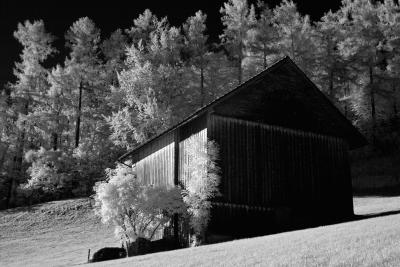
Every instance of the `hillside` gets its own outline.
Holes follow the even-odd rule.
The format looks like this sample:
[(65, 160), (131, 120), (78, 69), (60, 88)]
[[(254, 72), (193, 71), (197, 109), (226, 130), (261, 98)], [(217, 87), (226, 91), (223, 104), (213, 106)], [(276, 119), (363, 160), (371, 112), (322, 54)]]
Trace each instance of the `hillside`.
[[(140, 266), (155, 266), (160, 264), (172, 266), (203, 265), (209, 266), (218, 265), (297, 265), (340, 265), (346, 263), (352, 263), (356, 265), (400, 265), (400, 212), (400, 197), (364, 197), (354, 199), (355, 210), (362, 220), (255, 238), (241, 240), (194, 248), (142, 256), (113, 261), (113, 266), (133, 266), (140, 263)], [(103, 226), (93, 213), (89, 199), (77, 199), (47, 203), (35, 206), (30, 209), (22, 208), (0, 211), (0, 266), (67, 266), (85, 263), (87, 258), (87, 251), (90, 247), (94, 251), (105, 246), (120, 246), (120, 241), (113, 236), (113, 229)], [(110, 266), (109, 262), (88, 265), (91, 266)]]
[(89, 199), (77, 199), (51, 202), (33, 206), (32, 208), (19, 208), (2, 211), (0, 211), (0, 266), (68, 266), (81, 263), (86, 262), (89, 247), (93, 252), (105, 246), (120, 246), (119, 240), (114, 237), (113, 229), (105, 226), (101, 222), (93, 213)]

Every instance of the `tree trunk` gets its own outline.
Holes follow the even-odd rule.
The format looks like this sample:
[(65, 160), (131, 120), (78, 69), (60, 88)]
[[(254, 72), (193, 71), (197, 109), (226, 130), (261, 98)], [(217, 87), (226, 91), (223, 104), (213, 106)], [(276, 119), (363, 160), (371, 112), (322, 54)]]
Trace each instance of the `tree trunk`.
[(333, 70), (330, 70), (329, 85), (329, 95), (332, 101), (334, 101), (334, 95), (333, 80)]
[[(17, 146), (16, 155), (14, 156), (13, 163), (13, 169), (11, 177), (11, 182), (8, 195), (8, 199), (7, 208), (11, 207), (15, 205), (15, 196), (17, 184), (17, 179), (22, 177), (22, 166), (23, 156), (25, 144), (25, 134), (26, 136), (24, 125), (26, 123), (23, 123), (22, 129), (17, 141)], [(26, 99), (26, 100), (22, 114), (26, 116), (28, 114), (29, 104), (29, 99)]]
[(5, 160), (5, 156), (7, 153), (9, 146), (10, 145), (2, 144), (0, 142), (0, 173), (2, 169), (2, 165), (3, 166)]
[(53, 149), (55, 152), (58, 148), (58, 134), (55, 132), (52, 133), (52, 139)]
[(75, 137), (75, 145), (76, 149), (79, 145), (80, 137), (80, 133), (81, 115), (82, 95), (82, 82), (80, 82), (79, 87), (79, 94), (78, 105), (76, 122)]
[(242, 64), (243, 56), (242, 52), (243, 54), (242, 48), (243, 50), (243, 46), (242, 42), (240, 42), (239, 47), (238, 60), (237, 65), (238, 63), (238, 84), (240, 85), (242, 81)]
[(393, 115), (396, 119), (398, 114), (397, 102), (396, 89), (396, 84), (394, 79), (393, 79), (392, 84), (392, 88), (393, 98), (392, 96), (393, 103), (392, 101)]
[(291, 35), (290, 33), (291, 39), (291, 52), (293, 61), (297, 63), (296, 60), (295, 51), (294, 36), (293, 30), (291, 27), (290, 31)]
[[(348, 100), (344, 101), (344, 114), (347, 119), (348, 117), (348, 105), (347, 101)], [(347, 84), (344, 88), (344, 93), (345, 97), (347, 97), (349, 93), (350, 89), (349, 88), (349, 82), (347, 82)]]
[(240, 56), (238, 60), (238, 84), (240, 85), (242, 81), (242, 57)]
[(373, 144), (375, 144), (376, 138), (376, 114), (375, 97), (374, 86), (373, 73), (373, 69), (371, 65), (369, 68), (370, 87), (370, 100), (371, 110), (372, 128), (372, 138)]
[(263, 69), (266, 69), (267, 68), (266, 53), (267, 55), (266, 50), (266, 46), (264, 43), (263, 56)]
[(200, 71), (200, 89), (201, 97), (200, 106), (201, 108), (204, 104), (205, 100), (204, 83), (204, 67), (202, 63)]

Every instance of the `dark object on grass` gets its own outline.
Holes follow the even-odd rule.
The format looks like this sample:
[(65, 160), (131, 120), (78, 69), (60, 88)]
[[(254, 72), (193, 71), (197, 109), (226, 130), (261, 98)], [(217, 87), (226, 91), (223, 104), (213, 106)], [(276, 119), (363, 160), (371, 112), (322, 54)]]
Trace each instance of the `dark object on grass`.
[(126, 257), (126, 253), (125, 249), (116, 247), (106, 247), (104, 248), (103, 248), (94, 253), (91, 262), (96, 262), (108, 260), (117, 259)]
[(146, 254), (151, 252), (151, 241), (145, 238), (144, 238), (138, 237), (135, 242), (131, 243), (128, 248), (128, 255), (131, 256), (141, 255)]
[(159, 239), (161, 240), (156, 240), (151, 242), (151, 252), (153, 253), (178, 249), (179, 247), (173, 239)]

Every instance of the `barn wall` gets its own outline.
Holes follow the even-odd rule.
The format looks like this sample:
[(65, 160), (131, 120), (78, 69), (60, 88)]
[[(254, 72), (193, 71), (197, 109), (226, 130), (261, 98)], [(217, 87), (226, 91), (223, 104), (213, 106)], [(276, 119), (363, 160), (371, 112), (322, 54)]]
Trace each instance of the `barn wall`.
[(239, 213), (241, 217), (258, 211), (293, 214), (298, 213), (328, 213), (335, 216), (352, 214), (353, 209), (350, 174), (347, 157), (347, 144), (342, 139), (279, 127), (214, 115), (210, 115), (209, 138), (215, 140), (220, 146), (222, 175), (221, 192), (223, 196), (216, 204), (214, 215), (220, 217), (220, 214), (224, 214), (220, 220)]
[(173, 186), (174, 184), (174, 166), (175, 162), (174, 158), (175, 142), (176, 130), (155, 140), (144, 147), (135, 153), (134, 157), (137, 161), (136, 162), (136, 169), (139, 180), (140, 179), (146, 184), (164, 185)]
[[(205, 115), (199, 117), (176, 129), (155, 139), (142, 147), (133, 153), (131, 159), (134, 164), (136, 164), (137, 175), (145, 184), (167, 185), (171, 186), (175, 184), (176, 179), (184, 185), (188, 176), (184, 169), (184, 164), (188, 161), (187, 152), (186, 152), (188, 141), (192, 139), (198, 139), (204, 143), (207, 139), (207, 135), (206, 122), (207, 118)], [(179, 165), (175, 165), (176, 159), (178, 160)], [(178, 176), (175, 175), (175, 170), (177, 170)]]
[(207, 141), (207, 128), (205, 128), (193, 133), (192, 135), (181, 141), (180, 140), (179, 147), (179, 182), (185, 187), (186, 184), (190, 176), (188, 172), (187, 166), (190, 160), (189, 157), (188, 152), (188, 148), (190, 141), (195, 139), (199, 141), (201, 144), (205, 145)]

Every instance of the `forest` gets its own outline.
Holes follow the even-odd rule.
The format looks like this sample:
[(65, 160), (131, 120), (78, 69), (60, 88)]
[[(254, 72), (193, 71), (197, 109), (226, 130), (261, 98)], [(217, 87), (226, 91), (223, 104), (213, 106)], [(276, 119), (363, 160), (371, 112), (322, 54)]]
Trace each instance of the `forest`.
[(0, 91), (0, 209), (52, 200), (92, 195), (94, 183), (106, 179), (105, 169), (114, 167), (116, 159), (125, 152), (175, 124), (196, 110), (250, 78), (287, 54), (363, 134), (370, 141), (368, 146), (351, 154), (352, 162), (360, 162), (354, 173), (368, 176), (368, 171), (400, 175), (396, 168), (400, 143), (399, 99), (400, 92), (400, 5), (395, 1), (343, 0), (339, 10), (327, 12), (319, 21), (312, 21), (308, 15), (300, 14), (295, 3), (290, 0), (284, 0), (273, 8), (261, 1), (252, 4), (245, 0), (227, 0), (220, 9), (223, 30), (218, 42), (211, 42), (207, 34), (207, 15), (200, 10), (180, 25), (171, 25), (166, 17), (159, 17), (148, 9), (134, 19), (130, 28), (116, 30), (106, 37), (89, 17), (83, 17), (72, 23), (64, 37), (68, 54), (62, 62), (54, 62), (54, 58), (59, 52), (54, 45), (56, 37), (47, 31), (43, 20), (20, 22), (13, 34), (22, 47), (19, 59), (14, 68), (15, 81), (7, 83)]

